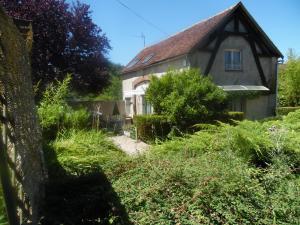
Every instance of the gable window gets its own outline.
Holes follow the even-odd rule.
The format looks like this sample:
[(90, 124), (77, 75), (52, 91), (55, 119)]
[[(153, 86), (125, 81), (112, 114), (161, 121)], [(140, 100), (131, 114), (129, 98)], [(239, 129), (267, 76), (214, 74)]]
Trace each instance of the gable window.
[(231, 49), (233, 50), (225, 50), (224, 54), (225, 60), (225, 69), (226, 71), (235, 70), (241, 70), (242, 68), (242, 60), (241, 51), (236, 49)]

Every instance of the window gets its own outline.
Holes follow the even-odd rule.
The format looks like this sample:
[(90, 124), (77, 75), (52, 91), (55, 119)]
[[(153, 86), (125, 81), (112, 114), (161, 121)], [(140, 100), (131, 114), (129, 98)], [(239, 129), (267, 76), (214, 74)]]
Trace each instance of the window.
[(229, 105), (229, 109), (232, 111), (244, 112), (245, 114), (246, 110), (246, 100), (243, 98), (235, 98), (237, 99), (232, 99), (234, 100), (230, 101)]
[(225, 70), (241, 70), (242, 68), (241, 51), (239, 50), (225, 50), (225, 55), (224, 53), (225, 59)]
[(129, 68), (137, 64), (140, 60), (139, 58), (136, 58), (134, 59), (125, 67)]
[(154, 55), (154, 53), (150, 54), (144, 58), (145, 59), (141, 62), (144, 64), (149, 62), (150, 60)]
[(125, 107), (126, 115), (130, 115), (130, 110), (131, 112), (130, 108), (131, 110), (131, 98), (125, 98)]
[(142, 103), (143, 107), (142, 111), (143, 109), (142, 113), (145, 114), (152, 114), (152, 107), (150, 103), (146, 101), (146, 99), (144, 95), (142, 95)]

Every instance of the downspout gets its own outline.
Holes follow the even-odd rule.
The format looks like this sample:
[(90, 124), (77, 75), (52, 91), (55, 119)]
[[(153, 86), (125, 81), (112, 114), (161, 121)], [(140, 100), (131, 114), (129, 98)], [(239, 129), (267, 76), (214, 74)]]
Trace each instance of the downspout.
[(276, 96), (275, 115), (277, 114), (277, 109), (279, 104), (278, 101), (278, 91), (279, 85), (277, 84), (279, 84), (278, 80), (279, 82), (278, 69), (278, 64), (283, 64), (284, 60), (283, 57), (279, 59), (276, 61), (275, 69), (276, 79), (276, 93), (275, 91)]
[(190, 68), (190, 64), (188, 56), (188, 54), (186, 54), (185, 59), (185, 65), (184, 65), (188, 70)]

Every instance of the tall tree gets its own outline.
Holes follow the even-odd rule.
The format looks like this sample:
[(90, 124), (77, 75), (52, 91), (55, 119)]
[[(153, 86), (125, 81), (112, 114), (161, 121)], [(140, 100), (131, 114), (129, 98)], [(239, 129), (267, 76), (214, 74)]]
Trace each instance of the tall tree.
[(107, 52), (110, 48), (109, 42), (107, 38), (100, 28), (92, 21), (89, 6), (78, 1), (71, 6), (64, 0), (0, 0), (0, 4), (4, 7), (9, 15), (15, 18), (30, 20), (32, 21), (34, 35), (33, 38), (32, 61), (33, 79), (34, 84), (40, 83), (43, 88), (55, 79), (62, 80), (69, 71), (74, 75), (72, 85), (76, 90), (93, 91), (95, 92), (100, 90), (107, 84), (108, 76), (107, 70), (108, 66), (108, 62), (105, 57)]
[(78, 1), (71, 6), (71, 16), (72, 18), (70, 23), (67, 47), (65, 52), (67, 57), (66, 58), (69, 71), (73, 73), (73, 81), (76, 81), (72, 84), (78, 89), (85, 88), (91, 90), (99, 90), (101, 84), (107, 84), (108, 78), (108, 61), (105, 57), (105, 55), (110, 48), (108, 39), (102, 34), (102, 30), (92, 20), (90, 16), (91, 13), (89, 5), (81, 3)]
[(282, 106), (300, 106), (300, 88), (299, 90), (300, 84), (300, 57), (298, 57), (296, 53), (291, 49), (289, 49), (287, 56), (288, 59), (286, 63), (280, 66), (279, 71), (279, 104)]

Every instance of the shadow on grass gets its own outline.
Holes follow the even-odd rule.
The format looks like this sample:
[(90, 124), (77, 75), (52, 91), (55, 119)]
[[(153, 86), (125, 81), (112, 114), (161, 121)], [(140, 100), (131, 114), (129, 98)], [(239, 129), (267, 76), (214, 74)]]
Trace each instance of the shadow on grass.
[(49, 172), (49, 181), (46, 187), (46, 199), (44, 209), (44, 217), (41, 224), (48, 225), (56, 225), (60, 224), (69, 225), (90, 225), (119, 224), (123, 225), (132, 224), (129, 220), (128, 215), (117, 194), (114, 190), (110, 182), (103, 171), (99, 171), (79, 177), (75, 176), (67, 175), (66, 171), (62, 167), (57, 160), (54, 150), (47, 147), (46, 156)]

